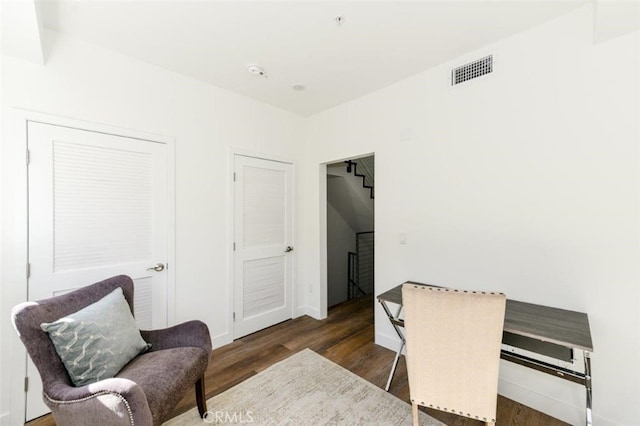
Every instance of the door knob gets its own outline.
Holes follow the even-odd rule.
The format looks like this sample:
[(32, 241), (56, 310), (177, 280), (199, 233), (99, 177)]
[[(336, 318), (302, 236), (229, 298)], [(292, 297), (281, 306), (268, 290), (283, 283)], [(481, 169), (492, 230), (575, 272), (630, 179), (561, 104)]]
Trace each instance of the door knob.
[(287, 246), (287, 249), (286, 247), (285, 252), (288, 252), (286, 253), (290, 252), (294, 250), (292, 246)]
[(152, 270), (156, 271), (157, 272), (161, 272), (165, 269), (165, 265), (163, 263), (159, 263), (154, 266), (146, 269), (147, 271)]

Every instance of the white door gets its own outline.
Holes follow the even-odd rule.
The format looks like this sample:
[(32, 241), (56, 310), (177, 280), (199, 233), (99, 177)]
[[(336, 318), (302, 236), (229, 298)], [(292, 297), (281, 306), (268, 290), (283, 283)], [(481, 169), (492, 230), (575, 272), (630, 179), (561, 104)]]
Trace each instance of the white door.
[[(29, 172), (29, 253), (30, 275), (28, 281), (28, 298), (33, 301), (64, 293), (115, 275), (124, 274), (134, 279), (134, 306), (137, 323), (141, 329), (162, 328), (167, 326), (167, 274), (166, 270), (167, 246), (167, 173), (166, 144), (40, 123), (30, 122), (28, 126)], [(29, 390), (27, 394), (27, 420), (37, 417), (49, 411), (42, 401), (40, 379), (34, 365), (28, 361)]]
[(291, 318), (292, 314), (293, 270), (293, 165), (286, 163), (236, 155), (235, 157), (234, 212), (234, 338), (238, 338)]

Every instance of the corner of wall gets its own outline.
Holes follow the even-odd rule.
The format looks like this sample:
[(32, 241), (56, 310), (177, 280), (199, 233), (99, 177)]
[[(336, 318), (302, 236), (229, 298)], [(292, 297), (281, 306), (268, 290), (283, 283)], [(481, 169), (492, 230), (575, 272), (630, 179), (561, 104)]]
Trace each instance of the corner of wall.
[(317, 309), (309, 306), (308, 305), (304, 305), (297, 308), (295, 314), (295, 318), (306, 315), (311, 317), (317, 320), (321, 320), (324, 319), (321, 314), (320, 310)]
[(225, 345), (233, 342), (233, 337), (231, 332), (227, 332), (216, 336), (211, 336), (212, 346), (213, 349), (215, 349)]

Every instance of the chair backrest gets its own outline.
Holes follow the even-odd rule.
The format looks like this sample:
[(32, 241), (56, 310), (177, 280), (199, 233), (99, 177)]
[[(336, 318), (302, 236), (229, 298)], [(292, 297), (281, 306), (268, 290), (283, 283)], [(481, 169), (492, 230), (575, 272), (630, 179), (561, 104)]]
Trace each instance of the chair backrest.
[(500, 293), (476, 292), (405, 284), (402, 289), (406, 338), (406, 356), (411, 400), (419, 405), (453, 413), (487, 422), (495, 422), (496, 414), (500, 352), (506, 303), (506, 296)]
[(42, 322), (52, 322), (77, 311), (99, 300), (120, 286), (133, 314), (133, 295), (134, 289), (132, 280), (129, 276), (119, 275), (62, 295), (34, 302), (26, 302), (15, 306), (12, 310), (12, 321), (29, 355), (40, 373), (45, 392), (54, 383), (62, 381), (68, 385), (72, 386), (71, 380), (48, 335), (39, 327)]

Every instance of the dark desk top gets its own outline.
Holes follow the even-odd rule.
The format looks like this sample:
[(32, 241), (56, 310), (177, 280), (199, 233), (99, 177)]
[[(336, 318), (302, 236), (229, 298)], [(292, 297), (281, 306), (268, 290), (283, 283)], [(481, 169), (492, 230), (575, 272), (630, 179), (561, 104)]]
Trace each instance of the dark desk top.
[[(587, 313), (578, 312), (507, 299), (506, 311), (503, 330), (511, 333), (557, 344), (565, 347), (581, 349), (592, 353), (593, 349)], [(402, 284), (380, 294), (377, 298), (381, 301), (402, 305)], [(408, 281), (404, 284), (430, 285)]]

